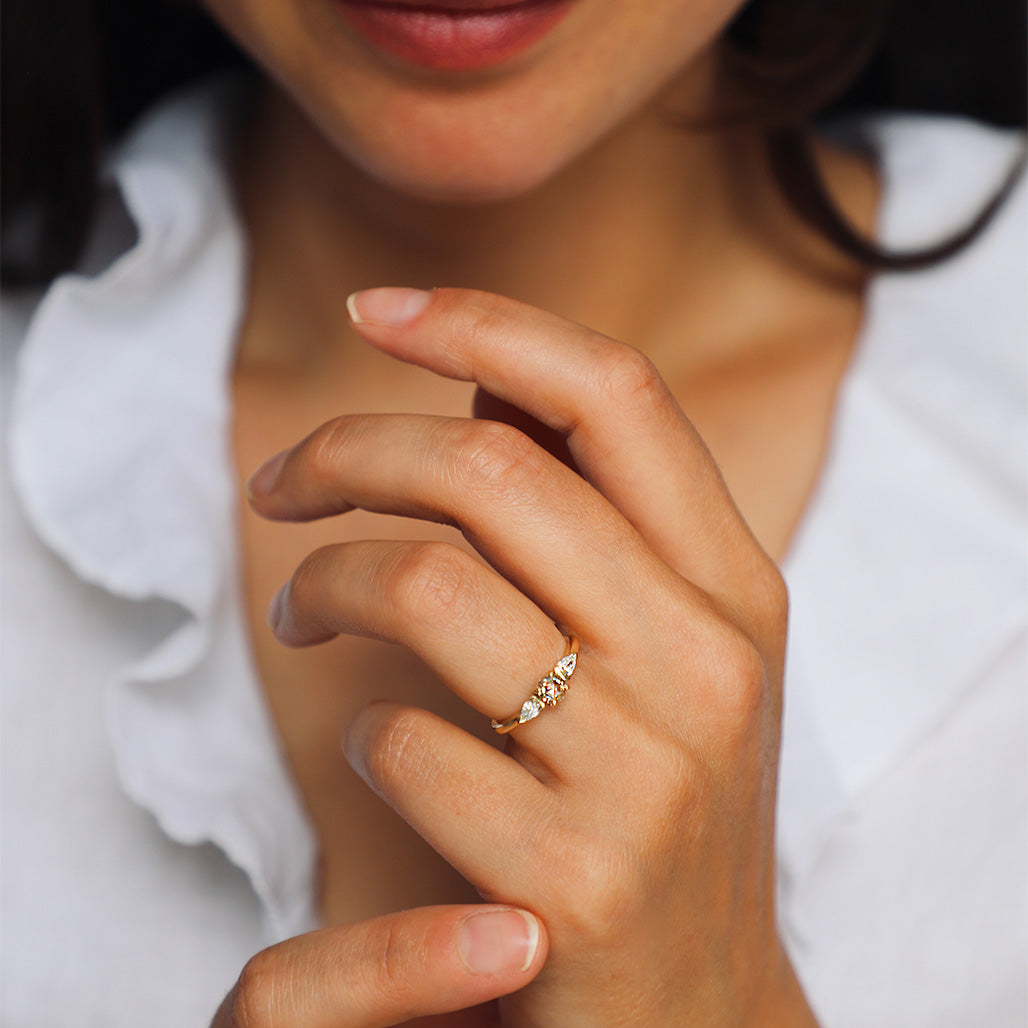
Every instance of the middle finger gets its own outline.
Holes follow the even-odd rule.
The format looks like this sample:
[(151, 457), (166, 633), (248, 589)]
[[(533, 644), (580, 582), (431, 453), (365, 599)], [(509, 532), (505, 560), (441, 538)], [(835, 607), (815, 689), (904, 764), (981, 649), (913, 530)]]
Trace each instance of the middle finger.
[(361, 415), (336, 418), (260, 469), (250, 481), (251, 502), (259, 514), (277, 520), (307, 521), (357, 508), (455, 524), (488, 562), (555, 620), (593, 646), (606, 649), (618, 640), (638, 637), (640, 626), (665, 606), (670, 594), (680, 598), (692, 589), (648, 548), (637, 532), (600, 493), (518, 430), (496, 422), (412, 415)]

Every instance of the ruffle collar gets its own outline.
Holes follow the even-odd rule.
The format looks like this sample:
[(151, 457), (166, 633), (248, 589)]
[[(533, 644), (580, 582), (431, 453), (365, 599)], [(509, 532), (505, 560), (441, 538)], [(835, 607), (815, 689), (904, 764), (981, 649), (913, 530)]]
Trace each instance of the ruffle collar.
[(23, 339), (10, 428), (11, 473), (20, 501), (37, 534), (82, 578), (130, 601), (171, 603), (177, 612), (173, 628), (148, 654), (111, 683), (104, 702), (119, 773), (126, 794), (152, 812), (168, 835), (181, 843), (215, 842), (247, 873), (262, 902), (269, 934), (278, 938), (312, 926), (313, 837), (283, 762), (251, 660), (240, 608), (229, 377), (245, 293), (246, 250), (226, 175), (226, 121), (244, 94), (243, 83), (220, 81), (174, 97), (153, 111), (110, 158), (107, 172), (137, 228), (137, 242), (97, 275), (67, 274), (55, 281), (41, 301)]

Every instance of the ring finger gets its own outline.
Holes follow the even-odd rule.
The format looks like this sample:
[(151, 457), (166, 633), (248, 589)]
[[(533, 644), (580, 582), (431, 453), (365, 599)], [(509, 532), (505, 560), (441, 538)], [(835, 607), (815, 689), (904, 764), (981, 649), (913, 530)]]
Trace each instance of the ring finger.
[[(453, 692), (488, 717), (503, 720), (519, 711), (541, 679), (565, 653), (565, 640), (551, 619), (512, 585), (465, 551), (445, 543), (365, 540), (323, 547), (307, 557), (273, 602), (269, 618), (279, 640), (294, 647), (318, 643), (340, 634), (368, 636), (402, 643), (417, 653)], [(598, 654), (589, 653), (589, 673), (572, 681), (558, 712), (547, 709), (518, 727), (517, 744), (540, 758), (550, 772), (580, 763), (585, 754), (575, 752), (590, 737), (606, 703)], [(580, 684), (590, 691), (587, 705), (573, 695)], [(575, 730), (588, 708), (591, 731)]]

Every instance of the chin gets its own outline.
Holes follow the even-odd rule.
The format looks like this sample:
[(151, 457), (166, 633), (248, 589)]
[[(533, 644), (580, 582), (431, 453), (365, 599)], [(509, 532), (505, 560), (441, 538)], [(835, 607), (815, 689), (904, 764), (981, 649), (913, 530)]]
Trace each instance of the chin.
[(385, 188), (413, 199), (437, 204), (482, 205), (512, 200), (535, 191), (576, 159), (577, 149), (572, 140), (545, 126), (492, 121), (491, 131), (484, 131), (480, 120), (434, 122), (410, 118), (391, 123), (396, 127), (385, 132), (379, 123), (365, 132), (351, 122), (347, 133), (333, 133), (335, 148), (369, 178)]
[(442, 164), (437, 161), (387, 160), (381, 154), (365, 156), (350, 154), (361, 171), (384, 187), (418, 201), (442, 205), (475, 206), (501, 203), (529, 194), (547, 182), (558, 170), (560, 162), (553, 163), (502, 161), (477, 163), (471, 160)]

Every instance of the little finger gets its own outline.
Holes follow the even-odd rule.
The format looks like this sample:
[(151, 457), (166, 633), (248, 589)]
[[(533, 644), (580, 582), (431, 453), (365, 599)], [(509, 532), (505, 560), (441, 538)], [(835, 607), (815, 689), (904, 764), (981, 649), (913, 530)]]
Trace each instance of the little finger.
[(426, 710), (377, 701), (360, 710), (346, 733), (344, 748), (351, 765), (370, 787), (485, 897), (496, 902), (522, 904), (537, 893), (537, 858), (548, 832), (552, 834), (564, 813), (559, 796), (503, 753)]

